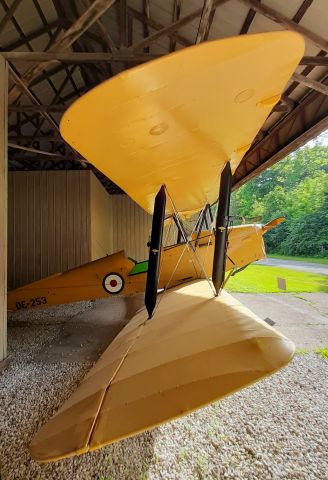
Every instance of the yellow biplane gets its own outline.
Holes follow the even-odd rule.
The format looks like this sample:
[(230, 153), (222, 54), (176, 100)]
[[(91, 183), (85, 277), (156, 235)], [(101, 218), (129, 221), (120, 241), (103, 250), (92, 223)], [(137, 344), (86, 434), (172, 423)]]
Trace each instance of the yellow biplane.
[[(7, 296), (8, 311), (18, 311), (31, 308), (51, 306), (84, 300), (103, 298), (113, 295), (128, 295), (145, 291), (148, 264), (148, 260), (137, 262), (126, 256), (123, 250), (65, 272), (56, 274), (10, 291)], [(262, 235), (285, 220), (280, 217), (265, 225), (243, 225), (230, 227), (227, 254), (226, 270), (233, 274), (242, 269), (252, 262), (265, 258), (265, 248)], [(178, 233), (179, 243), (162, 248), (162, 263), (158, 289), (164, 289), (168, 284), (172, 287), (193, 279), (205, 277), (198, 264), (182, 242), (181, 233)], [(202, 262), (206, 275), (210, 277), (213, 260), (214, 246), (211, 236), (211, 230), (199, 230), (191, 235), (191, 241), (194, 248)], [(198, 226), (202, 225), (201, 217), (206, 221), (205, 211), (198, 217)], [(181, 254), (182, 256), (177, 267), (172, 275), (175, 266)]]
[[(126, 71), (96, 87), (72, 105), (62, 118), (61, 132), (67, 142), (124, 190), (141, 206), (153, 215), (145, 291), (145, 308), (138, 312), (110, 345), (73, 394), (50, 421), (42, 427), (33, 440), (30, 449), (32, 457), (42, 463), (87, 452), (146, 430), (228, 395), (274, 372), (289, 362), (293, 355), (294, 345), (224, 291), (229, 223), (229, 209), (232, 175), (280, 95), (303, 54), (304, 42), (300, 36), (289, 31), (236, 37), (200, 44)], [(197, 248), (195, 238), (185, 233), (181, 217), (202, 210), (216, 201), (219, 196), (214, 229), (197, 241), (213, 245), (210, 272), (204, 257), (207, 245)], [(171, 258), (169, 250), (162, 249), (164, 223), (166, 215), (174, 215), (183, 240)], [(198, 270), (193, 277), (176, 278), (182, 285), (172, 287), (174, 277), (187, 253)], [(171, 277), (162, 282), (161, 265), (167, 265)], [(109, 285), (118, 289), (122, 286), (118, 278), (108, 278)], [(164, 292), (158, 294), (159, 285), (164, 285)], [(120, 266), (123, 254), (117, 254)]]

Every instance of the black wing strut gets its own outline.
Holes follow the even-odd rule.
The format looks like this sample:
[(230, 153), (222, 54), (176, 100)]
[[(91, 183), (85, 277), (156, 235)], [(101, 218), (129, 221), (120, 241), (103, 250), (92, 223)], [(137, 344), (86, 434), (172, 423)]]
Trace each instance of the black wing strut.
[(162, 243), (164, 221), (165, 217), (166, 197), (165, 186), (163, 185), (155, 197), (151, 236), (149, 254), (149, 258), (147, 278), (145, 294), (145, 305), (150, 319), (152, 316), (156, 303), (158, 286), (160, 262)]
[(229, 219), (229, 211), (232, 180), (232, 175), (230, 163), (228, 161), (221, 174), (220, 189), (216, 222), (215, 233), (215, 243), (212, 275), (212, 279), (217, 295), (224, 284), (227, 246), (227, 239)]

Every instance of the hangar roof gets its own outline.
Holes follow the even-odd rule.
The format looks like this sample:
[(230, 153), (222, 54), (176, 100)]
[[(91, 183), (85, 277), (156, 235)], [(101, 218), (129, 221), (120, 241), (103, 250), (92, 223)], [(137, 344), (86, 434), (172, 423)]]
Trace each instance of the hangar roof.
[(68, 146), (59, 135), (58, 125), (62, 114), (75, 99), (104, 80), (130, 67), (200, 42), (235, 35), (287, 29), (297, 31), (304, 36), (306, 43), (305, 54), (281, 99), (263, 125), (249, 150), (234, 175), (234, 187), (238, 187), (306, 142), (328, 128), (328, 42), (327, 37), (328, 9), (327, 0), (184, 0), (69, 0), (0, 0), (0, 42), (2, 53), (9, 61), (9, 166), (10, 170), (71, 169), (91, 168), (110, 193), (119, 193), (120, 189)]

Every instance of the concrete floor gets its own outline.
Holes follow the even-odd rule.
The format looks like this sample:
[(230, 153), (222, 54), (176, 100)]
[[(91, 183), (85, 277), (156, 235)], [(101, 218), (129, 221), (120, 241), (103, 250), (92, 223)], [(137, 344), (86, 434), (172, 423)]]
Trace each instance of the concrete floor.
[(289, 338), (295, 343), (297, 349), (308, 349), (312, 350), (318, 347), (327, 347), (328, 343), (328, 293), (272, 294), (249, 294), (235, 293), (234, 296), (236, 298), (263, 319), (269, 318), (275, 322), (274, 327)]
[(259, 260), (256, 264), (266, 266), (272, 266), (290, 269), (311, 273), (323, 275), (328, 276), (328, 264), (323, 264), (311, 262), (307, 262), (288, 260), (269, 258), (263, 260)]
[(82, 361), (92, 361), (96, 360), (133, 316), (139, 308), (143, 307), (143, 295), (137, 295), (129, 297), (113, 297), (106, 299), (101, 299), (94, 302), (93, 307), (71, 317), (62, 325), (60, 335), (44, 348), (34, 360), (38, 362), (48, 363), (65, 362), (70, 363)]
[[(52, 341), (41, 350), (35, 358), (36, 362), (45, 363), (91, 361), (95, 361), (139, 308), (143, 307), (143, 294), (129, 297), (113, 297), (92, 302), (92, 307), (65, 318), (61, 318), (60, 332)], [(312, 294), (234, 294), (235, 297), (263, 319), (269, 318), (275, 323), (274, 327), (295, 342), (297, 349), (307, 349), (312, 350), (318, 347), (328, 345), (328, 294), (322, 293), (314, 293)], [(43, 312), (39, 310), (40, 323), (51, 324), (52, 318), (48, 316), (46, 308)], [(17, 327), (16, 321), (11, 321), (10, 326)], [(59, 307), (62, 311), (63, 307)]]

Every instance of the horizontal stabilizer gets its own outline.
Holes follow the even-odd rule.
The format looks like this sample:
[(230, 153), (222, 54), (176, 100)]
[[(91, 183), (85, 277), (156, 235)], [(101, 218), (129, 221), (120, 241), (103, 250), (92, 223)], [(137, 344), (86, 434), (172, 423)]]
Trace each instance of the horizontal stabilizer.
[(265, 233), (274, 228), (285, 221), (285, 218), (283, 217), (278, 217), (274, 219), (266, 224), (262, 226), (263, 233)]

